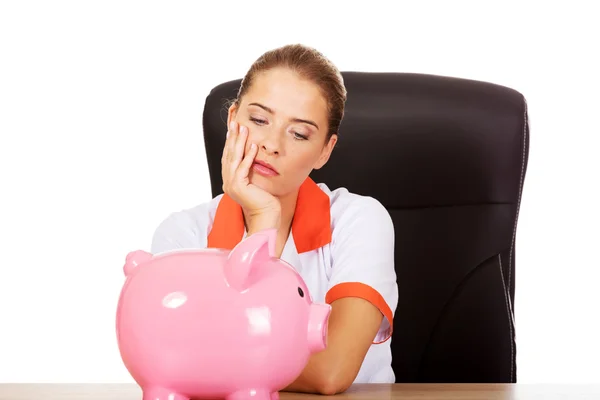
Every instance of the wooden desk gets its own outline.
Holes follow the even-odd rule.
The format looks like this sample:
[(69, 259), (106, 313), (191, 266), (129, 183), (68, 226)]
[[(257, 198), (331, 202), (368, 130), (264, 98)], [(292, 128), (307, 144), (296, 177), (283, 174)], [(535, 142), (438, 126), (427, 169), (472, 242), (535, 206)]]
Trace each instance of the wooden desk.
[[(371, 384), (369, 385), (356, 385), (349, 389), (346, 393), (334, 396), (335, 399), (362, 400), (480, 400), (569, 400), (573, 399), (600, 400), (600, 385), (535, 385), (519, 384), (515, 385), (489, 384), (399, 384), (392, 385), (384, 384)], [(131, 384), (0, 384), (0, 400), (142, 400), (141, 391), (137, 385)], [(281, 400), (322, 399), (330, 396), (321, 396), (291, 393), (281, 393)]]

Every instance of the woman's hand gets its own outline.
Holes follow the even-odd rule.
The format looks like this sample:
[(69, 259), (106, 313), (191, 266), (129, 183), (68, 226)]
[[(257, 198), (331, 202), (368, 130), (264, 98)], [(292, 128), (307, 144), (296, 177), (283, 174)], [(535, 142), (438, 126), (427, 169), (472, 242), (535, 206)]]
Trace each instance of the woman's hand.
[(280, 201), (274, 196), (250, 182), (248, 175), (258, 151), (257, 145), (253, 143), (244, 157), (244, 153), (248, 137), (248, 127), (240, 126), (233, 120), (229, 127), (222, 158), (222, 165), (223, 191), (243, 208), (248, 235), (264, 229), (279, 228), (281, 211)]

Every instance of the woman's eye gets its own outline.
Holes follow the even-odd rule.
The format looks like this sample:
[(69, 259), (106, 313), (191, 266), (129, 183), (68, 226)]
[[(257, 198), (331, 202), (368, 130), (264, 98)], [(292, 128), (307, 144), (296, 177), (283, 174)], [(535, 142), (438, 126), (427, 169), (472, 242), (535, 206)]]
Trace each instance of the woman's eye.
[(250, 120), (255, 123), (261, 125), (265, 123), (267, 123), (263, 120), (259, 119), (251, 117), (250, 116)]
[(299, 134), (300, 133), (294, 132), (293, 132), (295, 139), (300, 140), (306, 140), (308, 139), (307, 136)]

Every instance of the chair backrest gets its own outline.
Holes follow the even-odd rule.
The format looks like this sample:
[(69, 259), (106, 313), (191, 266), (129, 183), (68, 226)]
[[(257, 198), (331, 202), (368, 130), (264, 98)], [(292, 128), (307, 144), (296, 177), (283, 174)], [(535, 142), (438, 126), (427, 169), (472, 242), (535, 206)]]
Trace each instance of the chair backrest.
[[(386, 207), (394, 221), (396, 236), (395, 260), (399, 289), (399, 301), (395, 316), (395, 330), (392, 340), (393, 364), (397, 382), (516, 382), (516, 352), (514, 316), (515, 264), (515, 238), (518, 214), (529, 152), (528, 119), (525, 99), (519, 92), (496, 84), (449, 77), (403, 73), (342, 72), (349, 96), (338, 143), (328, 164), (310, 176), (317, 182), (324, 182), (331, 188), (344, 187), (353, 192), (374, 197)], [(222, 193), (221, 167), (220, 160), (225, 138), (227, 116), (225, 102), (235, 97), (241, 80), (235, 80), (216, 86), (207, 97), (203, 117), (204, 138), (213, 196)]]

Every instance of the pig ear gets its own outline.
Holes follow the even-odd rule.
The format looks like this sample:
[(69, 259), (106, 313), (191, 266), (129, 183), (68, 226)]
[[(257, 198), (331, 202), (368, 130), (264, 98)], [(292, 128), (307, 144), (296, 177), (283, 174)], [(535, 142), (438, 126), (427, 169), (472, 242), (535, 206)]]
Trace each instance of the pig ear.
[(152, 254), (142, 250), (138, 250), (127, 254), (125, 264), (123, 268), (125, 276), (129, 276), (135, 269), (139, 265), (147, 261), (151, 260), (153, 256)]
[(224, 270), (225, 279), (230, 286), (238, 291), (242, 291), (248, 288), (251, 274), (254, 270), (274, 256), (275, 242), (277, 231), (276, 229), (268, 229), (252, 235), (246, 238), (237, 245), (230, 253), (225, 265)]

